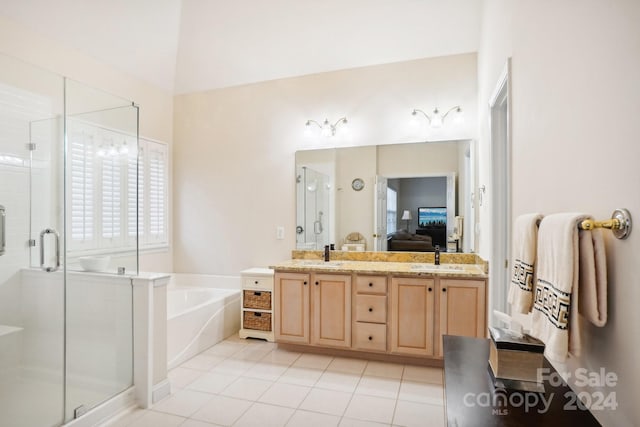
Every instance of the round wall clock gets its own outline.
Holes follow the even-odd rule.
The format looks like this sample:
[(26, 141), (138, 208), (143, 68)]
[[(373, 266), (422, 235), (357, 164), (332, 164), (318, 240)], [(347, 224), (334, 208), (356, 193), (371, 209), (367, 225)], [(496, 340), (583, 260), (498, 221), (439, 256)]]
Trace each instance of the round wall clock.
[(358, 191), (362, 190), (364, 187), (364, 182), (361, 178), (357, 178), (352, 181), (352, 186), (353, 190)]

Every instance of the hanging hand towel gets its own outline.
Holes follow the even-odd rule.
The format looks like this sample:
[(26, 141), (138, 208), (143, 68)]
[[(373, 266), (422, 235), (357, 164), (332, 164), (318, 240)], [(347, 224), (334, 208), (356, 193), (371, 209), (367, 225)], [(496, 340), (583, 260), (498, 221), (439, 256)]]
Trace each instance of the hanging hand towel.
[(601, 230), (596, 229), (590, 232), (579, 232), (579, 249), (580, 253), (579, 272), (579, 296), (578, 303), (579, 313), (596, 326), (601, 327), (605, 325), (607, 321), (607, 273), (605, 248)]
[(540, 213), (521, 215), (515, 219), (513, 231), (512, 276), (509, 288), (508, 301), (512, 308), (512, 312), (523, 313), (527, 313), (531, 311), (533, 298), (533, 288), (535, 281), (535, 268), (536, 252), (538, 229), (538, 224), (543, 217)]
[[(578, 225), (581, 221), (590, 217), (584, 214), (572, 213), (548, 215), (541, 222), (538, 234), (537, 261), (537, 274), (532, 321), (531, 335), (543, 341), (546, 345), (545, 354), (549, 359), (561, 362), (565, 360), (568, 353), (578, 356), (580, 352), (580, 336), (578, 316), (579, 301), (584, 300), (579, 294), (584, 289), (589, 300), (596, 298), (586, 309), (591, 313), (594, 307), (606, 306), (606, 273), (603, 241), (591, 231), (579, 231)], [(600, 305), (597, 299), (599, 292), (605, 299)], [(602, 285), (604, 289), (595, 282), (604, 277), (605, 281)], [(602, 320), (600, 313), (596, 310), (596, 316)], [(579, 269), (583, 270), (582, 276)]]

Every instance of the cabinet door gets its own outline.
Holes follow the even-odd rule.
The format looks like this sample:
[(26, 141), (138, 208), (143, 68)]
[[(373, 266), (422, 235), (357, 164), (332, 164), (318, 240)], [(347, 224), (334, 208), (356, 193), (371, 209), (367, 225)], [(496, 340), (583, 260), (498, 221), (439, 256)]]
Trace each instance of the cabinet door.
[(390, 327), (391, 333), (391, 352), (421, 355), (433, 355), (434, 323), (434, 303), (435, 285), (433, 279), (411, 278), (398, 278), (394, 277), (391, 281), (391, 323)]
[(313, 344), (340, 347), (351, 347), (351, 275), (314, 274), (312, 278), (313, 284), (313, 323), (312, 328)]
[(288, 273), (275, 273), (274, 294), (275, 337), (277, 342), (286, 342), (308, 344), (310, 337), (309, 312), (310, 302), (310, 278), (308, 274)]
[(472, 337), (486, 337), (485, 280), (451, 279), (440, 279), (438, 288), (439, 296), (439, 320), (438, 355), (442, 357), (442, 335), (456, 335)]

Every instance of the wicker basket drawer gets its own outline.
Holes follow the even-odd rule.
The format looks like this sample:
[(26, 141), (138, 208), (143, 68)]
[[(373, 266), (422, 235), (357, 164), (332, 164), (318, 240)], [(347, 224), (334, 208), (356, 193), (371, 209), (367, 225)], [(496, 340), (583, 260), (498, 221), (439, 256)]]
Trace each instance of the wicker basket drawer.
[(249, 329), (265, 331), (271, 331), (271, 313), (262, 312), (244, 311), (243, 314), (243, 329)]
[(271, 309), (271, 291), (265, 291), (243, 290), (243, 308), (249, 308), (269, 310)]

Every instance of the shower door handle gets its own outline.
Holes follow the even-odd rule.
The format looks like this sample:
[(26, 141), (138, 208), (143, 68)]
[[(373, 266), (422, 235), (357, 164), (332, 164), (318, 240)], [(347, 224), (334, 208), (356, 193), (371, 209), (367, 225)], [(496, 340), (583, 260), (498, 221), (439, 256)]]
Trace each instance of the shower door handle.
[[(47, 228), (40, 232), (40, 265), (41, 269), (47, 272), (53, 272), (58, 270), (60, 266), (60, 247), (59, 236), (58, 232), (54, 229)], [(55, 238), (55, 257), (56, 261), (54, 267), (44, 267), (44, 236), (47, 234), (53, 234)]]
[(4, 255), (6, 246), (6, 219), (5, 210), (4, 206), (0, 205), (0, 255)]

